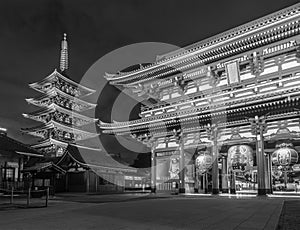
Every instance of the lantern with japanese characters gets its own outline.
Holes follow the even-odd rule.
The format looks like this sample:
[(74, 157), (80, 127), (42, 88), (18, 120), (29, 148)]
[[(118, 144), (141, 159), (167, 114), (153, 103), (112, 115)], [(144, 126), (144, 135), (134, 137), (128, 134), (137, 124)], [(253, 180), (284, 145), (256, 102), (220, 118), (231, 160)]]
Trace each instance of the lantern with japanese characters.
[(205, 153), (200, 153), (200, 154), (196, 159), (195, 164), (196, 162), (196, 166), (199, 172), (200, 173), (204, 173), (211, 167), (212, 163), (212, 156), (207, 152), (203, 152)]
[(233, 145), (235, 146), (231, 146), (228, 151), (228, 163), (232, 170), (237, 171), (244, 171), (249, 167), (253, 166), (253, 151), (251, 147), (247, 145)]
[(298, 154), (296, 150), (292, 148), (292, 145), (284, 144), (276, 145), (277, 149), (273, 152), (272, 157), (272, 161), (274, 165), (279, 166), (290, 166), (296, 164), (298, 161)]

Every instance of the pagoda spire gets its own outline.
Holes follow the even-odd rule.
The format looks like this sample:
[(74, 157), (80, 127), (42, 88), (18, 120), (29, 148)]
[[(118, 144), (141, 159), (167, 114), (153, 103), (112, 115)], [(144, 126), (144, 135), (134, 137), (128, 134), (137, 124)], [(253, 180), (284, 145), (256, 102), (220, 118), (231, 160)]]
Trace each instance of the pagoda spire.
[(61, 47), (60, 64), (60, 68), (61, 72), (63, 72), (67, 70), (68, 68), (68, 45), (67, 41), (66, 37), (67, 39), (67, 35), (68, 34), (64, 33), (64, 37), (61, 43)]

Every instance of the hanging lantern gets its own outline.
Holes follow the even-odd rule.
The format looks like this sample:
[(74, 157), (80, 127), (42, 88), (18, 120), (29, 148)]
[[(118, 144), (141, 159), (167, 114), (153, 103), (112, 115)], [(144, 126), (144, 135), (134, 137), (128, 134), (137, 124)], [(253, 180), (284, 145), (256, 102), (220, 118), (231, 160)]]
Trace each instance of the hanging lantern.
[(179, 174), (180, 170), (179, 165), (179, 158), (174, 156), (170, 158), (169, 174), (171, 180), (172, 179), (179, 179)]
[(294, 149), (281, 144), (281, 148), (280, 146), (277, 150), (276, 149), (272, 155), (272, 161), (274, 165), (281, 166), (287, 166), (295, 164), (298, 162), (298, 154), (296, 150)]
[(202, 173), (206, 172), (208, 168), (212, 165), (212, 156), (209, 155), (209, 153), (203, 153), (201, 154), (197, 157), (195, 162), (196, 164), (196, 166), (200, 173)]
[(231, 146), (228, 151), (228, 160), (229, 166), (231, 166), (233, 170), (239, 170), (244, 171), (246, 168), (246, 166), (253, 166), (253, 151), (251, 147), (247, 145), (234, 145), (236, 146)]

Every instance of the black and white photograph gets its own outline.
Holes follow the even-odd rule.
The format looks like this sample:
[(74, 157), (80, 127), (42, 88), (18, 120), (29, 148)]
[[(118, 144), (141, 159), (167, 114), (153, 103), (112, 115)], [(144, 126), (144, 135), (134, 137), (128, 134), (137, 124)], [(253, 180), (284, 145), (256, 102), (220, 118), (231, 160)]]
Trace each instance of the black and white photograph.
[(229, 0), (225, 1), (181, 0), (1, 0), (0, 5), (0, 230), (121, 230), (300, 230), (300, 0)]

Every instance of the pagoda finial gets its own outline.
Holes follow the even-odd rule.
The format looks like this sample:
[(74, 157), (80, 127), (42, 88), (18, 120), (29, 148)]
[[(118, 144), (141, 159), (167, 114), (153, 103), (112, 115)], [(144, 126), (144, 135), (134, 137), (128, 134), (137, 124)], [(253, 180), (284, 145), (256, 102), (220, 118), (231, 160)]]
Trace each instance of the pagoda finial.
[(61, 72), (62, 72), (68, 69), (68, 44), (66, 38), (67, 40), (67, 35), (65, 32), (64, 35), (63, 39), (61, 43), (61, 49), (60, 64), (60, 68)]

